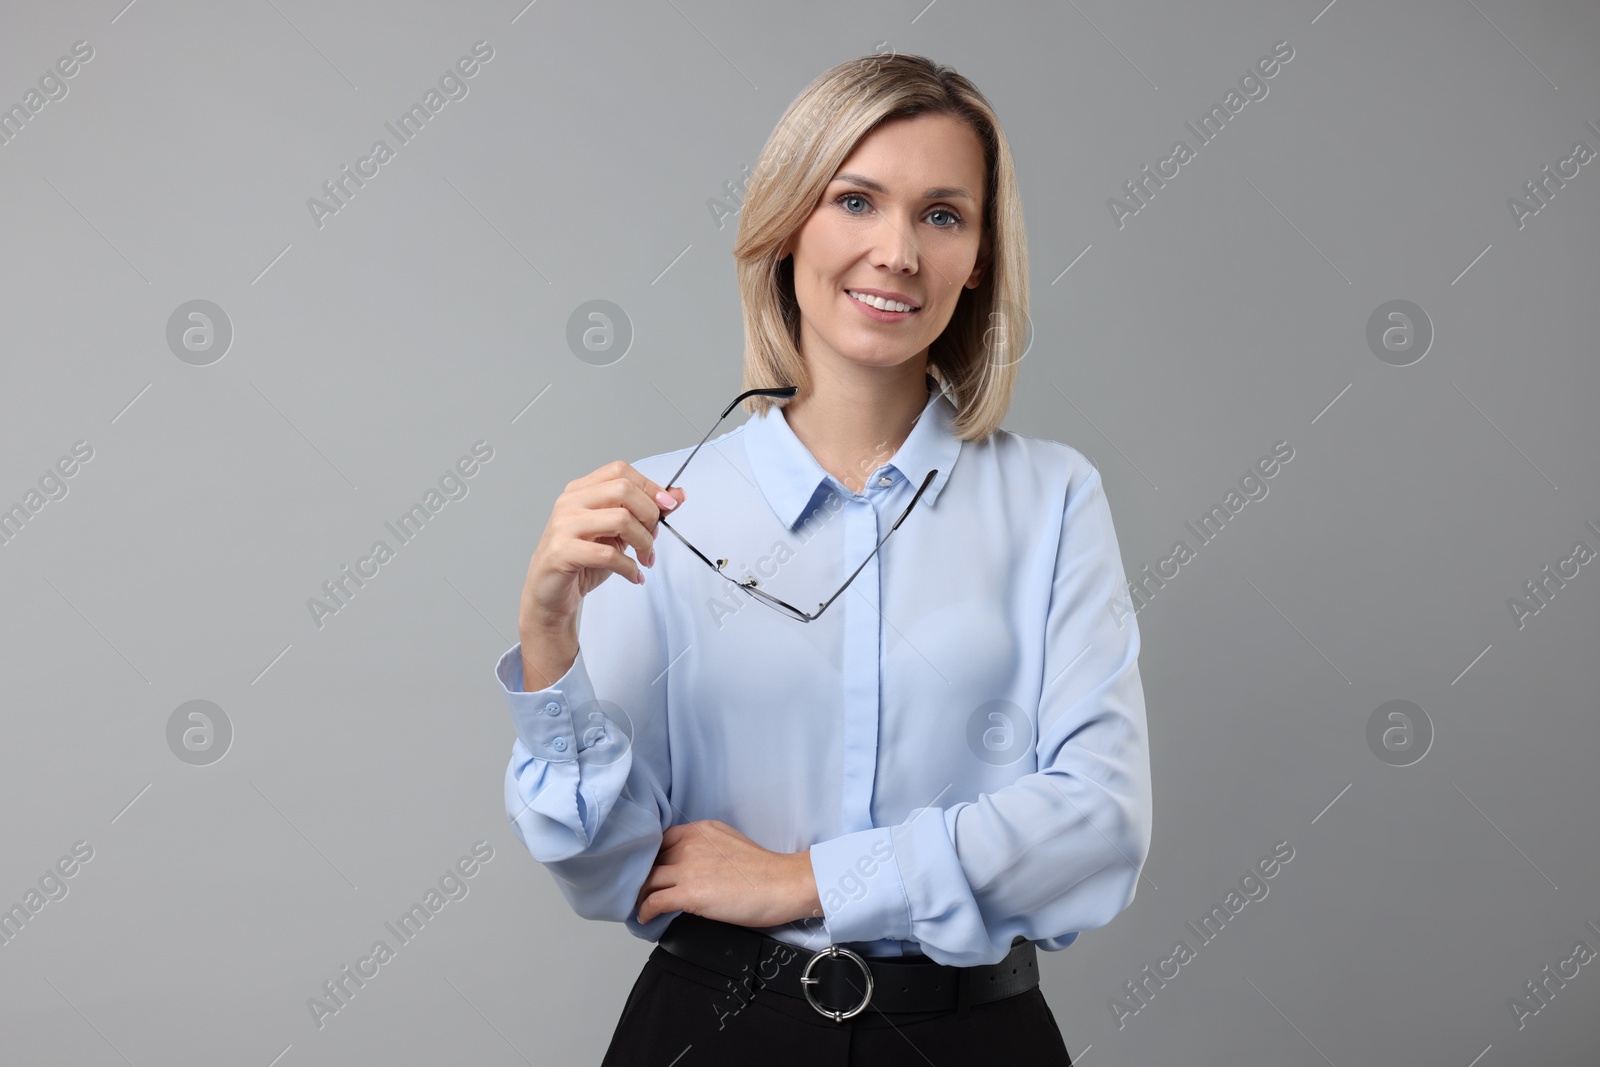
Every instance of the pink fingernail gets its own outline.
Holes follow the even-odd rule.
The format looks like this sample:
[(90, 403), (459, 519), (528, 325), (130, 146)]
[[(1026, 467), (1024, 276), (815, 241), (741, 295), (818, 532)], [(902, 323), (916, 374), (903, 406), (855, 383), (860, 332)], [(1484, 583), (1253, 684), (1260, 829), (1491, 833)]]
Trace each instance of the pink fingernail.
[(664, 491), (658, 491), (655, 495), (655, 499), (659, 506), (665, 511), (669, 511), (675, 508), (678, 504), (677, 500)]

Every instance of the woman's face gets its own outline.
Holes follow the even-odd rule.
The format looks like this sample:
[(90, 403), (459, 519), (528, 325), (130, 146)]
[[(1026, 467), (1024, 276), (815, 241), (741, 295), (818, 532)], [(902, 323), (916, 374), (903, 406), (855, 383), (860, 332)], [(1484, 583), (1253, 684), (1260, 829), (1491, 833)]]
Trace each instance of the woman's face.
[[(923, 354), (948, 324), (962, 290), (979, 285), (990, 241), (982, 231), (985, 168), (982, 147), (975, 132), (962, 120), (947, 114), (923, 114), (885, 122), (863, 138), (841, 165), (806, 221), (783, 248), (794, 256), (794, 286), (800, 310), (800, 350), (813, 369), (821, 359), (891, 368)], [(851, 292), (881, 295), (915, 310), (887, 311), (858, 301)]]

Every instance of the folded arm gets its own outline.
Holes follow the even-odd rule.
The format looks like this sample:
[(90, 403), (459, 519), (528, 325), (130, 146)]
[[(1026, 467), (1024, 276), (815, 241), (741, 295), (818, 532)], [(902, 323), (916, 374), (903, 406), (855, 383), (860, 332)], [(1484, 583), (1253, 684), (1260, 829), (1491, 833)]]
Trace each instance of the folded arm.
[(1138, 669), (1139, 633), (1132, 615), (1117, 619), (1109, 608), (1111, 598), (1126, 598), (1126, 585), (1115, 533), (1098, 471), (1093, 471), (1067, 492), (1046, 624), (1036, 755), (1038, 770), (978, 799), (941, 808), (918, 808), (899, 824), (850, 833), (810, 846), (810, 856), (830, 942), (915, 939), (930, 958), (949, 965), (968, 966), (1002, 959), (1017, 934), (1051, 949), (1066, 948), (1081, 930), (1104, 926), (1132, 901), (1151, 836), (1151, 788), (1143, 691)]

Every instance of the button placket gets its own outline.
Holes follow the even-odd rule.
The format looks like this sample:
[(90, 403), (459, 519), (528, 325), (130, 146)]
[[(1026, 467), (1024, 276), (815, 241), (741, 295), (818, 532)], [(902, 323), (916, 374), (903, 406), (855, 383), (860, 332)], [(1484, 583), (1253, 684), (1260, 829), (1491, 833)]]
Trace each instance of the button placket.
[(875, 784), (880, 706), (882, 622), (878, 607), (881, 601), (881, 569), (879, 556), (870, 553), (881, 537), (878, 512), (870, 500), (857, 499), (845, 510), (844, 559), (866, 560), (854, 584), (841, 600), (843, 609), (842, 705), (840, 833), (848, 833), (872, 828), (872, 797)]

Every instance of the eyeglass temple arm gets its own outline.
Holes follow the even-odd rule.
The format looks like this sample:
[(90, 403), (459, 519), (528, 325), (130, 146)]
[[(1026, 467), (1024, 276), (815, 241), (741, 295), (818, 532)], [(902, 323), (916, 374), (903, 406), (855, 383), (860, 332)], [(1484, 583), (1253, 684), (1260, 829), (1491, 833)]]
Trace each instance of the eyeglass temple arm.
[(929, 471), (906, 508), (869, 554), (836, 592), (819, 607), (813, 618), (822, 613), (848, 586), (866, 565), (876, 554), (889, 537), (903, 522), (909, 515), (938, 472), (936, 468)]
[(708, 558), (666, 522), (664, 518), (658, 521), (662, 527), (667, 529), (682, 543), (691, 551), (715, 570), (720, 572), (721, 568)]
[(792, 399), (799, 387), (786, 387), (753, 389), (743, 392), (729, 404), (665, 485), (662, 490), (669, 490), (700, 448), (732, 410), (750, 396), (767, 396), (776, 399)]
[(814, 617), (758, 588), (739, 581), (724, 572), (720, 566), (709, 559), (663, 519), (660, 524), (668, 529), (678, 540), (723, 578), (743, 588), (751, 594), (787, 608), (801, 617), (803, 621), (811, 622)]

